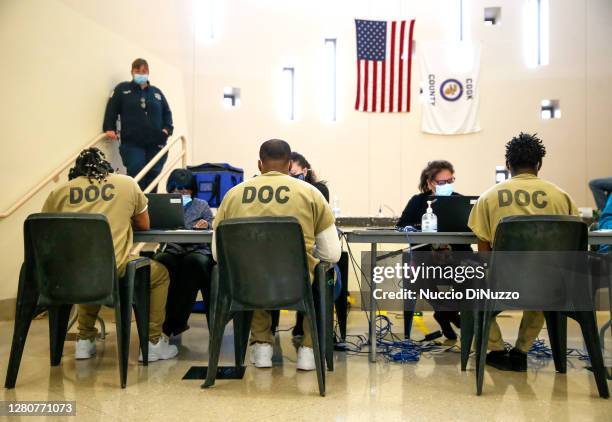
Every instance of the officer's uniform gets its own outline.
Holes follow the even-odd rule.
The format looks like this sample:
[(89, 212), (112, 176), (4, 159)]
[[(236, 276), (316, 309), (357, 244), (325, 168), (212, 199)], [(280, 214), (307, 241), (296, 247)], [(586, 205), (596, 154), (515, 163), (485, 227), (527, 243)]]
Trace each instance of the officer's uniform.
[[(121, 137), (120, 153), (128, 174), (134, 178), (142, 169), (166, 144), (167, 136), (161, 131), (165, 128), (170, 136), (173, 131), (172, 114), (167, 101), (161, 90), (154, 86), (150, 85), (143, 89), (133, 81), (119, 83), (112, 92), (107, 104), (103, 125), (103, 131), (116, 131), (116, 121), (120, 115)], [(167, 153), (147, 174), (140, 182), (141, 189), (145, 189), (161, 171), (167, 157)]]
[[(131, 223), (132, 217), (141, 213), (147, 209), (147, 199), (140, 188), (132, 178), (124, 175), (116, 175), (110, 174), (105, 181), (99, 182), (94, 179), (90, 182), (88, 178), (83, 176), (75, 178), (50, 193), (43, 207), (43, 212), (51, 213), (56, 212), (94, 213), (106, 215), (111, 231), (119, 276), (123, 276), (128, 261), (137, 258), (129, 255), (133, 244), (133, 233)], [(150, 303), (149, 338), (152, 343), (156, 343), (161, 334), (164, 319), (167, 294), (169, 282), (169, 276), (165, 267), (152, 259), (150, 272), (151, 294)], [(100, 305), (79, 305), (78, 318), (79, 339), (94, 340), (97, 334), (95, 323), (96, 317), (100, 309)]]
[[(541, 179), (534, 175), (525, 173), (517, 175), (506, 181), (496, 185), (481, 195), (471, 212), (468, 223), (470, 228), (480, 240), (488, 242), (493, 246), (496, 228), (503, 217), (521, 215), (578, 215), (577, 207), (569, 195), (554, 184)], [(536, 311), (524, 311), (515, 347), (526, 354), (544, 325), (544, 317), (542, 312)], [(494, 319), (491, 324), (488, 348), (493, 351), (504, 350), (504, 344), (499, 326)]]
[[(279, 172), (272, 171), (247, 181), (238, 185), (227, 192), (212, 223), (215, 230), (222, 221), (235, 218), (269, 216), (291, 216), (296, 218), (300, 224), (303, 232), (310, 275), (313, 281), (314, 269), (319, 261), (314, 255), (315, 239), (317, 235), (330, 227), (334, 224), (334, 217), (323, 195), (313, 186), (305, 182)], [(271, 331), (271, 315), (265, 311), (254, 311), (251, 327), (251, 342), (273, 343), (273, 337)], [(303, 346), (312, 347), (312, 341), (309, 324), (305, 324)]]

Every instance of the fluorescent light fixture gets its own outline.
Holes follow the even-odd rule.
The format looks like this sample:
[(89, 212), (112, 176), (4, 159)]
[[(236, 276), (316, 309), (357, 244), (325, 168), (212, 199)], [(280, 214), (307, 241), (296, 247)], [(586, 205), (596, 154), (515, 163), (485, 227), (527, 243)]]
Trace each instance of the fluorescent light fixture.
[(291, 121), (295, 120), (295, 67), (284, 67), (282, 74), (282, 85), (283, 99), (282, 104), (283, 110), (283, 114), (286, 119)]
[(530, 67), (544, 66), (549, 64), (550, 23), (549, 22), (549, 0), (527, 0), (524, 7), (523, 30), (523, 45), (526, 64)]
[(336, 80), (337, 76), (336, 67), (336, 38), (327, 38), (324, 43), (325, 55), (325, 82), (325, 93), (324, 97), (325, 101), (324, 107), (326, 120), (334, 122), (336, 119), (337, 95)]
[(470, 8), (470, 4), (471, 0), (459, 0), (459, 37), (460, 41), (470, 41), (472, 37), (471, 36), (471, 29)]
[(216, 33), (216, 0), (192, 0), (192, 11), (194, 31), (195, 39), (199, 42), (204, 43), (214, 40)]

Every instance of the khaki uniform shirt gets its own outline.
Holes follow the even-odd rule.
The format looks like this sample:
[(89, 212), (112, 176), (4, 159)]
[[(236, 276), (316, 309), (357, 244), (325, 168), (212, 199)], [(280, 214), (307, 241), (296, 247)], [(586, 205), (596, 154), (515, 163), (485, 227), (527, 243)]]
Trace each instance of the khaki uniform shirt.
[(91, 183), (87, 177), (78, 177), (68, 182), (51, 192), (44, 205), (42, 211), (46, 213), (53, 213), (66, 212), (102, 214), (106, 216), (110, 226), (114, 246), (117, 268), (125, 265), (128, 261), (129, 253), (133, 244), (133, 233), (131, 223), (131, 218), (145, 211), (147, 207), (147, 198), (133, 178), (123, 175), (110, 174), (105, 181), (99, 182), (93, 178)]
[(304, 237), (309, 269), (312, 279), (315, 267), (319, 261), (314, 255), (315, 236), (334, 224), (334, 217), (328, 204), (322, 194), (310, 184), (279, 172), (272, 171), (239, 184), (226, 193), (213, 222), (213, 229), (216, 229), (221, 222), (227, 219), (250, 217), (277, 216), (295, 217), (301, 225)]
[(482, 194), (473, 208), (469, 217), (468, 226), (480, 240), (488, 242), (493, 245), (496, 228), (502, 218), (509, 216), (522, 215), (578, 215), (577, 207), (568, 194), (552, 183), (541, 179), (531, 174), (519, 174), (506, 181), (494, 186)]

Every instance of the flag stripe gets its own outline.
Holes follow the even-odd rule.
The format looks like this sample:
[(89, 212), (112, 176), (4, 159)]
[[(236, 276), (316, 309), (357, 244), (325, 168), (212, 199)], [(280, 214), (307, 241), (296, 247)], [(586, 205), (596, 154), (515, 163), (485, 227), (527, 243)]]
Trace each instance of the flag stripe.
[(409, 36), (407, 41), (408, 43), (408, 67), (407, 74), (408, 78), (407, 87), (407, 110), (409, 113), (410, 109), (411, 97), (410, 93), (411, 81), (411, 74), (413, 46), (413, 40), (414, 20), (411, 20), (410, 23)]
[(368, 99), (369, 79), (369, 62), (371, 61), (365, 61), (364, 83), (364, 102), (363, 111), (367, 111), (368, 105)]
[(361, 81), (360, 60), (357, 60), (357, 93), (355, 105), (355, 110), (359, 110), (360, 99), (361, 83)]
[(395, 54), (395, 43), (396, 23), (397, 22), (393, 21), (391, 27), (392, 25), (391, 34), (391, 50), (389, 58), (390, 58), (390, 83), (389, 106), (389, 111), (392, 112), (394, 111), (394, 90), (395, 68), (395, 62), (394, 58)]
[(405, 28), (405, 21), (401, 21), (400, 28), (400, 37), (399, 60), (399, 75), (398, 80), (399, 78), (398, 95), (398, 111), (403, 111), (403, 76), (404, 58), (403, 56), (404, 52), (405, 40), (404, 36)]
[(381, 84), (381, 102), (380, 104), (381, 112), (385, 112), (385, 99), (386, 87), (385, 83), (386, 77), (386, 61), (382, 61)]
[(372, 111), (376, 113), (377, 99), (377, 85), (378, 81), (377, 78), (377, 74), (378, 62), (374, 61), (372, 62), (373, 68), (373, 80), (372, 87), (373, 85), (372, 102)]

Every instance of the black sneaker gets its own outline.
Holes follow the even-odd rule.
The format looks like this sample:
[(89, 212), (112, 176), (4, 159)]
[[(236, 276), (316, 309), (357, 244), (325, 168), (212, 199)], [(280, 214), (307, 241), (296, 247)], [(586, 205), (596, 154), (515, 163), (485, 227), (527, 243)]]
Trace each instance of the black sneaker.
[(500, 370), (505, 371), (511, 371), (512, 369), (508, 353), (505, 349), (501, 351), (493, 351), (489, 352), (486, 356), (486, 364)]
[(527, 354), (515, 348), (510, 350), (508, 355), (512, 370), (518, 372), (527, 372)]

